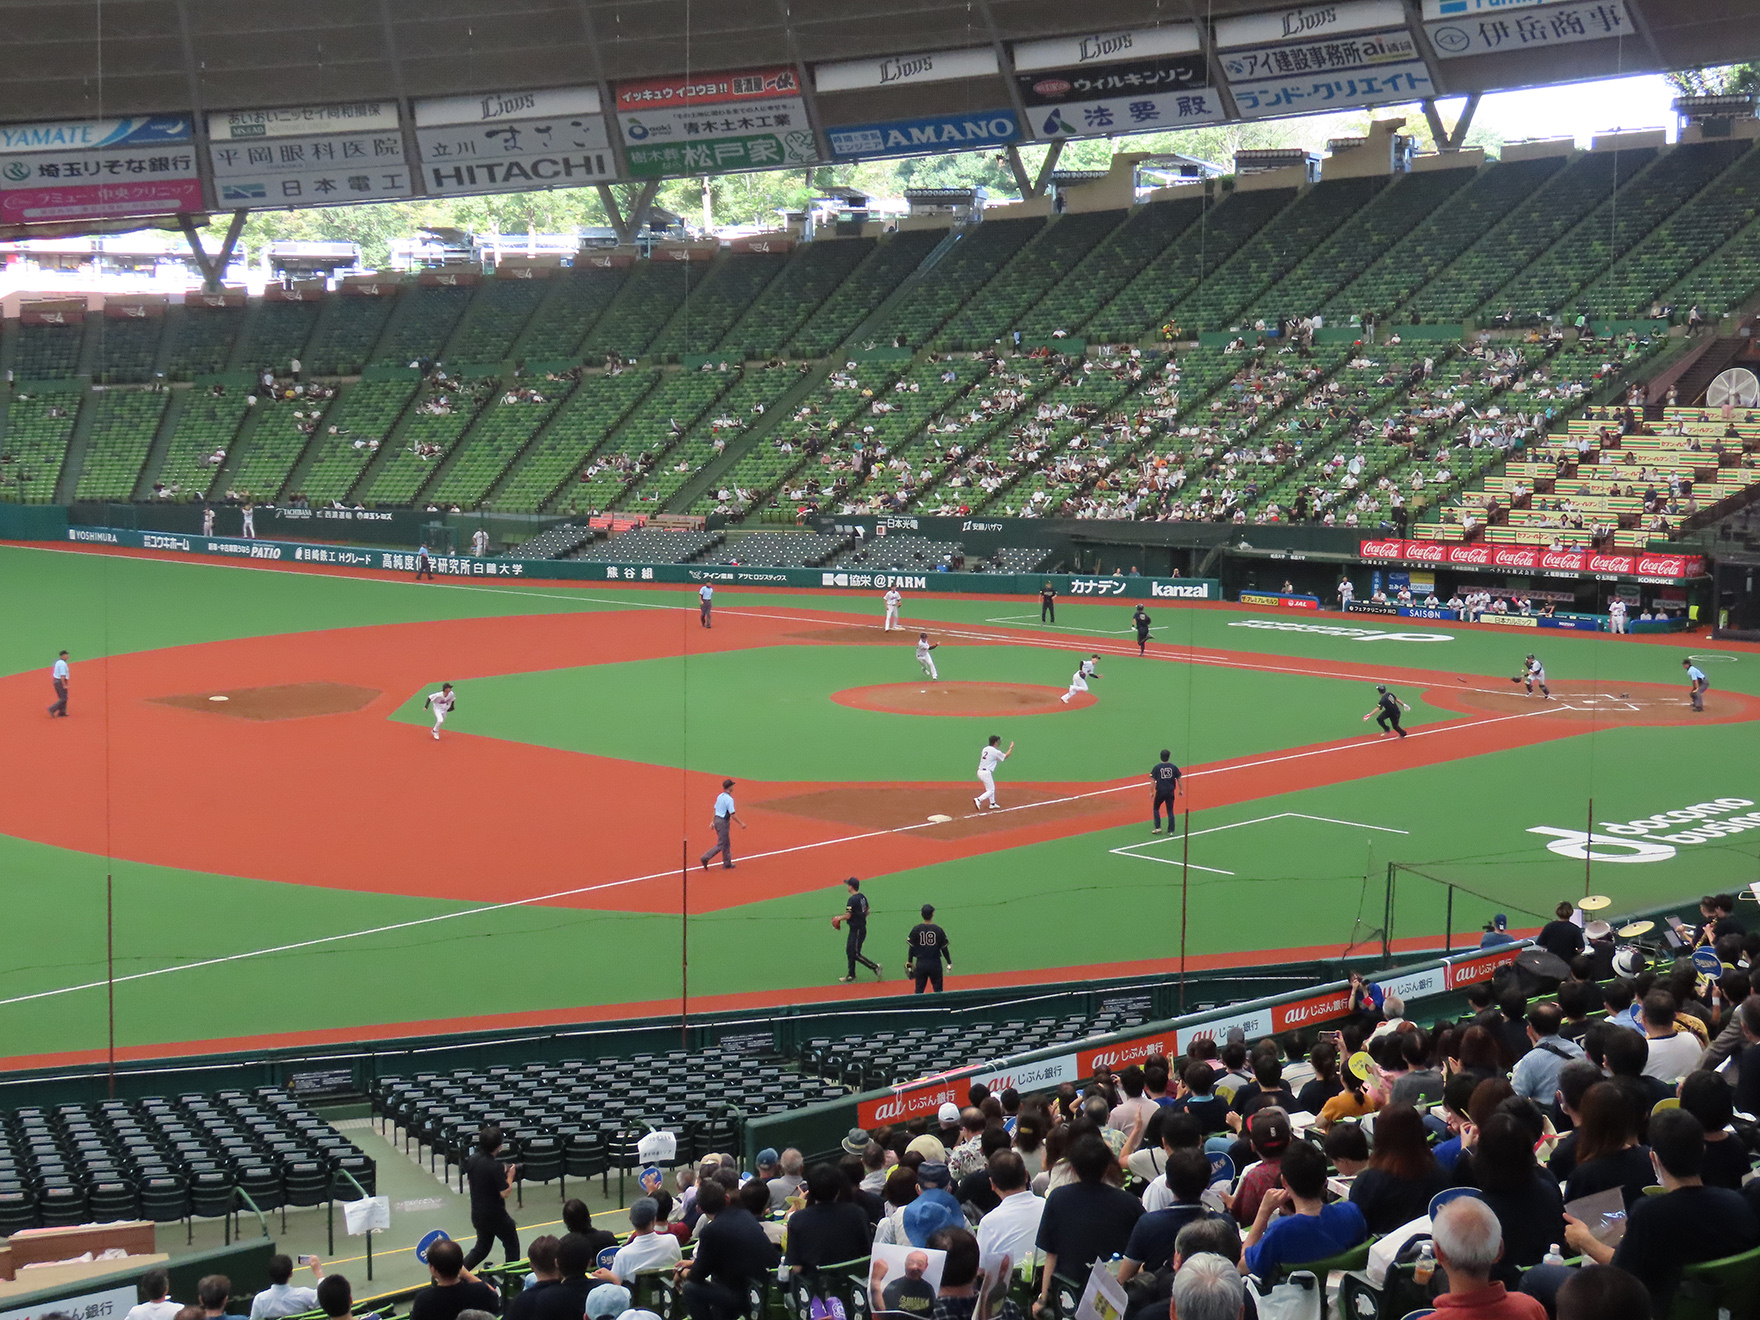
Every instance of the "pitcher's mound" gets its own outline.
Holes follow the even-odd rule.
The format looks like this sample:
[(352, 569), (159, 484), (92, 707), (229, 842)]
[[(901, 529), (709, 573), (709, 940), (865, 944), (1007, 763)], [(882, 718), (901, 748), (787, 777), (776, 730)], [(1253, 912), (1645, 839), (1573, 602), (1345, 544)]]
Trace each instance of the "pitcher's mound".
[(832, 695), (833, 701), (853, 708), (900, 714), (984, 717), (1060, 712), (1096, 704), (1092, 692), (1077, 694), (1067, 703), (1060, 701), (1066, 689), (1039, 685), (938, 680), (862, 687), (843, 690)]
[(380, 695), (379, 690), (325, 681), (230, 690), (222, 693), (203, 692), (173, 695), (150, 699), (156, 703), (237, 719), (269, 721), (353, 712), (363, 709)]

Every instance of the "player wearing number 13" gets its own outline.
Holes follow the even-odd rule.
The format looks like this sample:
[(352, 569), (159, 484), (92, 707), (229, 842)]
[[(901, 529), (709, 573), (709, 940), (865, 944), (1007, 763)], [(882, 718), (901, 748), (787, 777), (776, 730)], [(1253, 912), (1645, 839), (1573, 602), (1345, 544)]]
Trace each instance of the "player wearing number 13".
[(1150, 777), (1154, 787), (1154, 798), (1152, 810), (1153, 820), (1152, 833), (1161, 833), (1161, 813), (1164, 806), (1167, 812), (1169, 834), (1175, 829), (1175, 797), (1178, 792), (1181, 775), (1180, 769), (1172, 763), (1170, 750), (1164, 749), (1160, 754), (1160, 761), (1151, 767)]
[(951, 968), (951, 954), (946, 932), (932, 920), (935, 909), (930, 903), (921, 906), (922, 921), (908, 932), (907, 971), (915, 980), (915, 993), (923, 993), (926, 985), (932, 984), (936, 993), (943, 990), (943, 962)]

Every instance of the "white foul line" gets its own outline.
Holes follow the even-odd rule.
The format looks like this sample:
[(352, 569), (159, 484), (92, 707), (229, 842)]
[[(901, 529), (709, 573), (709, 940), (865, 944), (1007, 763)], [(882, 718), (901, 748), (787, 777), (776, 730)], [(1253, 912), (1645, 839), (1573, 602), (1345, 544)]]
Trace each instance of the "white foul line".
[(1212, 827), (1178, 836), (1171, 832), (1163, 838), (1126, 845), (1108, 850), (1111, 854), (1176, 866), (1187, 865), (1189, 868), (1232, 877), (1238, 873), (1141, 853), (1136, 850), (1171, 841), (1176, 838), (1189, 838), (1287, 818), (1302, 819), (1408, 836), (1408, 831), (1296, 812), (1283, 812), (1274, 815)]

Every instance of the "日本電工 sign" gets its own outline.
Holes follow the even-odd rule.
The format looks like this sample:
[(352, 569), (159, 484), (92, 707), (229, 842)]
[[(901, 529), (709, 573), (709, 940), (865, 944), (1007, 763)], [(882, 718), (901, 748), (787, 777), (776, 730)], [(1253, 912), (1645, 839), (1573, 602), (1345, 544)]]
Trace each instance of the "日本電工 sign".
[(588, 87), (435, 98), (414, 103), (417, 142), (425, 190), (432, 194), (521, 191), (584, 184), (614, 177), (615, 169), (598, 91)]
[(633, 176), (659, 176), (773, 168), (813, 163), (818, 153), (795, 71), (787, 66), (618, 83), (615, 90), (618, 125), (624, 141), (627, 170)]
[(1201, 54), (1156, 57), (1127, 63), (1057, 68), (1016, 75), (1018, 87), (1028, 113), (1032, 135), (1040, 139), (1082, 136), (1107, 136), (1163, 130), (1222, 119), (1224, 111), (1216, 91), (1208, 85), (1208, 68)]
[(1583, 3), (1547, 5), (1527, 12), (1507, 13), (1500, 10), (1476, 13), (1453, 20), (1427, 24), (1426, 32), (1438, 57), (1448, 58), (1546, 48), (1632, 34), (1633, 30), (1623, 0), (1587, 0)]
[(408, 197), (413, 191), (397, 106), (386, 101), (333, 106), (286, 107), (272, 110), (219, 112), (208, 115), (210, 152), (216, 200), (221, 206), (324, 206)]
[(200, 210), (203, 206), (191, 121), (181, 117), (161, 116), (102, 120), (50, 122), (0, 126), (0, 221), (11, 223), (50, 222), (118, 216), (151, 215)]
[(1007, 144), (1021, 137), (1019, 122), (1013, 110), (998, 109), (986, 111), (888, 122), (828, 127), (826, 131), (833, 156), (847, 159), (936, 153), (948, 150), (971, 149)]

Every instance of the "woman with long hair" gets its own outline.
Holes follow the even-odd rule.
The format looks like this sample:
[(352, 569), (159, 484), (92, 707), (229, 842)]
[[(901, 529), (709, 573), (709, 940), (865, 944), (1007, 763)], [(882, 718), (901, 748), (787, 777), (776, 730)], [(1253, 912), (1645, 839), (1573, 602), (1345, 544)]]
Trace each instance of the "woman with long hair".
[(1024, 1105), (1017, 1119), (1013, 1142), (1015, 1150), (1019, 1153), (1026, 1167), (1029, 1180), (1043, 1171), (1046, 1166), (1046, 1154), (1044, 1149), (1047, 1133), (1047, 1124), (1043, 1115), (1037, 1109), (1027, 1109)]
[(1631, 1104), (1622, 1089), (1609, 1081), (1592, 1085), (1583, 1097), (1575, 1152), (1576, 1163), (1565, 1190), (1566, 1202), (1616, 1187), (1621, 1189), (1628, 1209), (1642, 1197), (1644, 1188), (1656, 1182), (1648, 1148), (1639, 1144), (1636, 1120)]
[(1454, 1043), (1456, 1053), (1449, 1057), (1450, 1071), (1470, 1073), (1483, 1081), (1500, 1075), (1504, 1072), (1502, 1050), (1495, 1036), (1487, 1027), (1474, 1025), (1460, 1033)]
[(1503, 1253), (1491, 1276), (1514, 1290), (1524, 1268), (1540, 1263), (1551, 1245), (1563, 1243), (1564, 1203), (1557, 1181), (1536, 1162), (1531, 1131), (1516, 1115), (1499, 1108), (1476, 1133), (1471, 1170), (1481, 1197), (1496, 1215), (1502, 1230)]
[(1324, 1104), (1318, 1114), (1315, 1128), (1323, 1133), (1335, 1123), (1343, 1120), (1360, 1118), (1375, 1111), (1379, 1103), (1370, 1085), (1370, 1073), (1367, 1066), (1363, 1066), (1360, 1072), (1348, 1062), (1339, 1075), (1344, 1088)]
[(1323, 1038), (1315, 1043), (1308, 1055), (1308, 1061), (1315, 1071), (1315, 1077), (1303, 1086), (1296, 1098), (1297, 1112), (1318, 1114), (1325, 1103), (1344, 1089), (1339, 1074), (1339, 1052), (1335, 1042)]
[(901, 1163), (890, 1171), (883, 1186), (882, 1197), (884, 1213), (876, 1228), (873, 1241), (875, 1245), (897, 1245), (909, 1243), (903, 1224), (903, 1210), (918, 1198), (919, 1188), (915, 1168)]
[(1392, 1102), (1376, 1113), (1370, 1164), (1353, 1179), (1349, 1199), (1361, 1209), (1371, 1234), (1381, 1235), (1427, 1214), (1430, 1199), (1449, 1185), (1449, 1178), (1429, 1150), (1425, 1125), (1413, 1105)]

